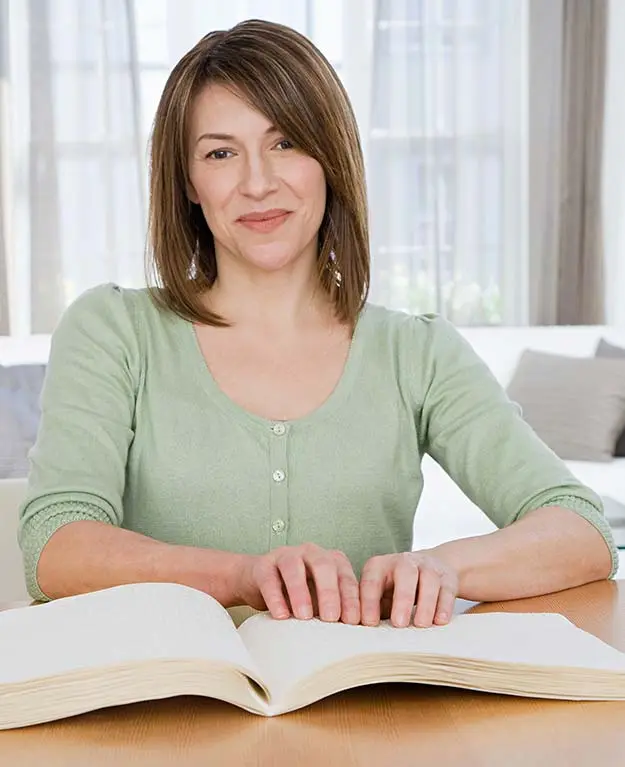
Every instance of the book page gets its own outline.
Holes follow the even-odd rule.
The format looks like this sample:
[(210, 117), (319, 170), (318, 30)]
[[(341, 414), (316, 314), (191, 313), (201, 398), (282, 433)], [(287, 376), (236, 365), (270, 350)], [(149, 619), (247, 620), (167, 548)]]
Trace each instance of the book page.
[(161, 659), (221, 661), (257, 675), (257, 669), (225, 609), (213, 598), (195, 589), (168, 583), (143, 583), (115, 587), (88, 594), (65, 598), (40, 605), (0, 612), (0, 686), (88, 669)]
[(577, 627), (559, 614), (525, 614), (500, 612), (494, 613), (457, 615), (449, 624), (425, 629), (415, 627), (395, 628), (386, 620), (376, 627), (326, 623), (318, 619), (302, 621), (293, 618), (283, 621), (272, 620), (266, 613), (251, 617), (238, 629), (251, 655), (263, 670), (263, 676), (276, 703), (284, 699), (290, 689), (329, 666), (345, 663), (359, 656), (391, 656), (395, 654), (420, 654), (497, 663), (528, 664), (540, 667), (566, 667), (625, 672), (625, 655)]

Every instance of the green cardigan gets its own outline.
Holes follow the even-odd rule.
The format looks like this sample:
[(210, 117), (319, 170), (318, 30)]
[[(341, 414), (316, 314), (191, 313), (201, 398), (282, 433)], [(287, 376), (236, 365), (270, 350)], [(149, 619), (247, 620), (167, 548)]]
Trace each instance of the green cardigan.
[(28, 492), (20, 511), (19, 537), (30, 595), (46, 600), (37, 583), (36, 568), (42, 548), (58, 527), (76, 520), (100, 520), (167, 542), (246, 553), (263, 553), (280, 546), (312, 541), (323, 547), (344, 550), (358, 573), (372, 555), (411, 550), (414, 514), (423, 488), (421, 457), (427, 451), (499, 528), (510, 524), (529, 511), (550, 504), (575, 510), (601, 532), (612, 551), (614, 575), (619, 560), (598, 496), (574, 478), (560, 459), (539, 440), (478, 356), (449, 322), (435, 315), (415, 316), (368, 304), (360, 315), (343, 375), (330, 397), (312, 414), (291, 422), (272, 422), (244, 411), (220, 390), (204, 362), (191, 323), (156, 307), (146, 290), (127, 290), (108, 284), (87, 291), (65, 312), (54, 334), (41, 402), (42, 414), (37, 442), (32, 450)]

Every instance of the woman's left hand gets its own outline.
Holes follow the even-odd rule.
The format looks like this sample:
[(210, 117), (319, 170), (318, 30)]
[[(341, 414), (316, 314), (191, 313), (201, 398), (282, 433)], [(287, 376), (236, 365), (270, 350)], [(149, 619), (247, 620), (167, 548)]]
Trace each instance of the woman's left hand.
[(375, 556), (368, 560), (363, 568), (360, 580), (361, 622), (365, 625), (377, 625), (381, 617), (390, 617), (392, 624), (398, 627), (406, 627), (411, 623), (412, 609), (416, 605), (413, 624), (420, 627), (447, 624), (451, 618), (458, 589), (458, 576), (455, 570), (432, 553), (415, 551), (398, 554)]

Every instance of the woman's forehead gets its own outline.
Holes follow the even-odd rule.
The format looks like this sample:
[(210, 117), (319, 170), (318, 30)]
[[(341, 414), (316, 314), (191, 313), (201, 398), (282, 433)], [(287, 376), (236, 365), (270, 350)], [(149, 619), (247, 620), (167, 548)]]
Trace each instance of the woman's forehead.
[(203, 134), (212, 134), (219, 137), (224, 136), (231, 138), (241, 133), (268, 134), (278, 131), (271, 120), (246, 100), (243, 96), (235, 91), (220, 84), (215, 83), (206, 85), (195, 97), (191, 110), (191, 128), (196, 140)]

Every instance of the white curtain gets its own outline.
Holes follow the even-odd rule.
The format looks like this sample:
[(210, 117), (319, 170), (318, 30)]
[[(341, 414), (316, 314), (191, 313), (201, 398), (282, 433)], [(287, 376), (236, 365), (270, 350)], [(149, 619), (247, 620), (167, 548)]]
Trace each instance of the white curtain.
[(373, 264), (372, 297), (383, 304), (413, 311), (438, 311), (460, 324), (514, 323), (524, 321), (524, 276), (527, 261), (525, 171), (527, 140), (524, 124), (525, 94), (525, 0), (375, 0), (373, 70), (367, 159), (371, 219)]
[(8, 11), (7, 0), (0, 0), (0, 336), (10, 334), (7, 269), (7, 214), (6, 188), (8, 184), (8, 159), (6, 151), (7, 147), (7, 134), (6, 117), (8, 113), (8, 38), (6, 32), (8, 25)]
[(10, 206), (4, 206), (10, 234), (7, 274), (11, 330), (14, 335), (49, 334), (65, 306), (85, 289), (104, 281), (135, 283), (141, 279), (145, 229), (145, 146), (140, 133), (140, 107), (133, 8), (131, 0), (8, 0), (8, 24), (4, 31), (9, 50), (9, 183)]
[(147, 145), (152, 118), (166, 77), (178, 58), (210, 29), (227, 28), (245, 18), (258, 17), (286, 23), (312, 38), (335, 66), (354, 103), (365, 149), (370, 200), (373, 262), (372, 300), (409, 311), (441, 311), (458, 323), (523, 322), (526, 303), (525, 94), (525, 0), (235, 0), (225, 3), (202, 0), (0, 0), (9, 16), (0, 29), (8, 66), (8, 98), (0, 102), (0, 157), (9, 158), (0, 212), (7, 243), (5, 265), (0, 257), (0, 314), (9, 314), (11, 335), (51, 332), (63, 308), (87, 287), (109, 280), (132, 286), (142, 286), (145, 234)]

